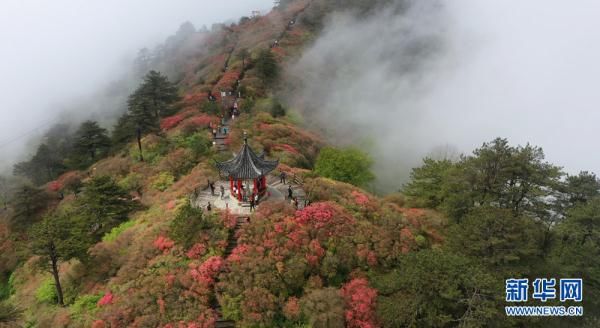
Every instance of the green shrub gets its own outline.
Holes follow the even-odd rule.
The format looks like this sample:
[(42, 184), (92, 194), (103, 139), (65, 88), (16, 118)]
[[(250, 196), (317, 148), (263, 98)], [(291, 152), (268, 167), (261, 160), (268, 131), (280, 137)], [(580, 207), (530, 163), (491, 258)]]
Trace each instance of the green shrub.
[[(167, 154), (171, 148), (168, 139), (164, 138), (160, 138), (159, 142), (149, 145), (143, 145), (142, 152), (143, 150), (143, 157), (145, 162), (153, 164), (157, 164), (161, 160), (163, 156)], [(139, 161), (140, 155), (138, 144), (134, 143), (129, 149), (129, 153), (130, 157), (136, 161)]]
[(322, 149), (317, 159), (315, 167), (315, 172), (324, 177), (352, 184), (358, 186), (364, 186), (374, 179), (374, 174), (371, 172), (372, 160), (367, 154), (360, 150), (353, 148), (339, 149), (331, 147), (327, 147)]
[(152, 187), (160, 191), (164, 191), (171, 186), (175, 182), (175, 178), (171, 173), (167, 172), (162, 172), (155, 178), (152, 184)]
[(97, 302), (101, 299), (102, 295), (83, 295), (78, 297), (70, 308), (71, 312), (71, 316), (75, 319), (81, 319), (84, 314), (93, 314), (97, 309)]
[(35, 292), (35, 296), (36, 300), (40, 303), (47, 303), (52, 304), (56, 303), (58, 299), (54, 282), (53, 278), (50, 277), (44, 280)]
[(103, 236), (102, 241), (105, 242), (111, 242), (115, 240), (121, 233), (137, 224), (136, 223), (136, 221), (132, 220), (133, 221), (127, 221), (122, 223), (118, 226), (111, 229), (111, 231)]
[(284, 107), (279, 103), (277, 101), (270, 110), (270, 114), (275, 118), (284, 116), (286, 115), (286, 111)]
[(131, 192), (131, 191), (135, 191), (139, 193), (141, 191), (143, 184), (143, 176), (137, 173), (129, 173), (125, 178), (121, 179), (118, 183), (119, 187)]
[(7, 299), (10, 294), (10, 287), (8, 281), (6, 281), (2, 280), (0, 282), (0, 300)]
[(237, 321), (241, 320), (242, 316), (241, 310), (241, 306), (242, 294), (236, 297), (232, 297), (228, 295), (224, 295), (222, 299), (222, 314), (224, 319)]
[(186, 137), (181, 137), (177, 139), (177, 143), (178, 147), (183, 147), (191, 150), (193, 155), (197, 157), (206, 155), (210, 153), (212, 146), (212, 141), (208, 138), (206, 134), (202, 132), (198, 132)]
[(212, 115), (219, 115), (221, 112), (220, 106), (215, 102), (213, 102), (209, 101), (209, 102), (204, 103), (201, 108), (201, 111)]

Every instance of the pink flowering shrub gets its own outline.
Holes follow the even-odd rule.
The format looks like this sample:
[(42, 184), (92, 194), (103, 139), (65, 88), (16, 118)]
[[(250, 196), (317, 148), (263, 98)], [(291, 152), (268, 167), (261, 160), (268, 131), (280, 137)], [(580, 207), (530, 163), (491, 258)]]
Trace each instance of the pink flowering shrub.
[(205, 261), (200, 265), (190, 264), (190, 276), (197, 282), (205, 286), (212, 286), (216, 277), (219, 273), (224, 263), (223, 259), (218, 256), (213, 256)]
[(299, 155), (300, 153), (296, 148), (288, 144), (279, 144), (272, 146), (273, 151), (274, 150), (279, 150), (288, 152), (294, 154)]
[(363, 205), (368, 204), (369, 200), (368, 196), (367, 196), (364, 194), (354, 190), (351, 193), (351, 194), (354, 198), (355, 202), (359, 205)]
[(113, 303), (114, 299), (114, 295), (110, 292), (108, 292), (98, 301), (97, 305), (99, 306), (103, 306), (108, 305)]
[(161, 251), (166, 254), (175, 244), (175, 242), (167, 237), (163, 236), (159, 236), (153, 243), (154, 246)]
[(102, 320), (95, 320), (92, 324), (91, 328), (105, 328), (106, 326), (105, 322)]
[(56, 180), (57, 181), (53, 181), (49, 183), (48, 184), (48, 190), (52, 192), (56, 192), (60, 191), (63, 187), (62, 183), (60, 181)]
[(290, 297), (285, 304), (283, 310), (285, 317), (291, 320), (297, 320), (300, 316), (300, 305), (297, 297)]
[(181, 114), (176, 115), (165, 118), (161, 121), (160, 126), (162, 130), (169, 130), (173, 128), (179, 124), (179, 123), (185, 119), (185, 116)]
[(347, 310), (345, 312), (346, 326), (352, 328), (372, 328), (377, 327), (375, 313), (375, 304), (377, 296), (377, 291), (369, 287), (367, 279), (361, 278), (357, 278), (344, 285), (341, 290), (341, 293), (346, 303)]
[(203, 255), (204, 255), (206, 251), (206, 247), (205, 245), (200, 243), (196, 243), (186, 252), (186, 256), (191, 259), (198, 259)]

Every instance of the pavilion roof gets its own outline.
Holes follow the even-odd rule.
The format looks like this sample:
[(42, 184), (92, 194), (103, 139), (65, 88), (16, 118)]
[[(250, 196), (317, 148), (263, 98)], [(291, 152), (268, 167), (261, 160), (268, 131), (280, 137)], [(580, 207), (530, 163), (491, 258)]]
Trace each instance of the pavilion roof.
[(217, 162), (216, 165), (222, 175), (236, 179), (249, 180), (258, 178), (275, 170), (279, 163), (279, 160), (270, 161), (264, 159), (264, 154), (258, 155), (253, 151), (246, 141), (245, 141), (243, 146), (239, 153), (231, 160), (223, 162)]

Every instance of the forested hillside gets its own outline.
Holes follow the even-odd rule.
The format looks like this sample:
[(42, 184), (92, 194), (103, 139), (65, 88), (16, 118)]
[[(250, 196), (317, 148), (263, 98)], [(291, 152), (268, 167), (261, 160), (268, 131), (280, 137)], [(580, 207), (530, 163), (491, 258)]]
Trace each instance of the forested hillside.
[[(265, 16), (243, 17), (236, 23), (199, 30), (187, 22), (158, 49), (141, 51), (133, 68), (143, 78), (126, 103), (127, 111), (109, 128), (90, 120), (73, 127), (65, 123), (50, 128), (32, 158), (15, 165), (13, 177), (2, 177), (0, 187), (0, 327), (316, 327), (596, 327), (600, 325), (600, 181), (591, 171), (572, 176), (545, 160), (543, 149), (532, 145), (513, 145), (501, 138), (482, 143), (473, 153), (455, 158), (427, 158), (412, 172), (410, 181), (389, 195), (371, 193), (375, 174), (367, 149), (338, 147), (323, 136), (328, 122), (307, 126), (303, 107), (291, 108), (284, 96), (299, 86), (285, 72), (318, 37), (333, 12), (345, 10), (362, 17), (394, 3), (393, 10), (401, 10), (411, 3), (395, 1), (284, 0)], [(284, 171), (290, 185), (306, 194), (301, 204), (287, 199), (262, 201), (251, 215), (239, 217), (224, 209), (193, 206), (190, 198), (210, 188), (211, 182), (223, 180), (214, 164), (230, 159), (243, 145), (245, 132), (254, 151), (281, 162), (268, 181), (275, 185)], [(585, 315), (581, 318), (511, 319), (504, 314), (506, 278), (583, 278)]]

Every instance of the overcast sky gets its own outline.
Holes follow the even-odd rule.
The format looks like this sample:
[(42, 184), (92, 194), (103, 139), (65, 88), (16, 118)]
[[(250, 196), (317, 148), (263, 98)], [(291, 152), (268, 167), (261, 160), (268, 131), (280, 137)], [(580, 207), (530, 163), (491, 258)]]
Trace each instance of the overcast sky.
[(267, 11), (274, 3), (269, 0), (104, 0), (1, 0), (0, 5), (0, 82), (0, 162), (4, 161), (28, 138), (18, 138), (52, 118), (71, 99), (81, 97), (99, 90), (125, 70), (132, 57), (143, 47), (152, 47), (174, 33), (183, 22), (190, 21), (198, 28), (205, 24), (210, 28), (211, 24), (250, 15), (252, 10)]
[(598, 143), (600, 126), (600, 1), (594, 0), (416, 0), (411, 10), (397, 14), (388, 8), (367, 19), (356, 19), (343, 15), (333, 19), (317, 42), (307, 51), (292, 71), (305, 85), (303, 92), (291, 94), (299, 103), (311, 106), (319, 120), (327, 123), (327, 131), (343, 143), (365, 140), (373, 145), (367, 148), (375, 157), (379, 182), (388, 190), (396, 189), (431, 150), (447, 145), (466, 153), (497, 137), (506, 137), (513, 145), (530, 143), (543, 147), (548, 161), (563, 166), (570, 174), (586, 169), (600, 174), (600, 155)]

